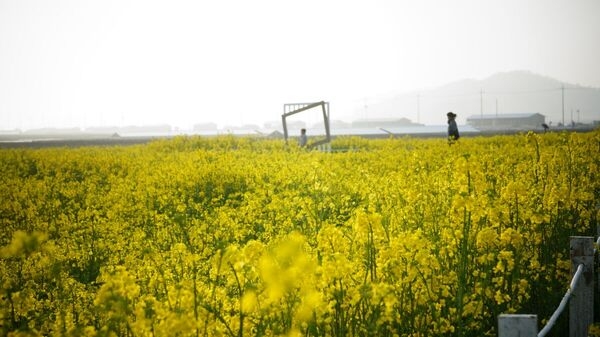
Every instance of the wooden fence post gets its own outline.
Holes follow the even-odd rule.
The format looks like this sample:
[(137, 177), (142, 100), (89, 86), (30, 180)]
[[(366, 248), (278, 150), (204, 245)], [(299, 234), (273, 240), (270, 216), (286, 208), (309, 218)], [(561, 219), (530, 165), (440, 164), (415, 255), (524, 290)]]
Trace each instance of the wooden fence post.
[(498, 316), (498, 337), (537, 337), (538, 332), (537, 329), (537, 315), (521, 314), (502, 314)]
[(574, 288), (569, 304), (569, 337), (586, 337), (588, 333), (588, 328), (593, 323), (594, 307), (593, 309), (594, 299), (594, 291), (593, 287), (594, 283), (593, 277), (594, 269), (594, 241), (592, 237), (571, 236), (570, 241), (571, 277), (575, 274), (579, 265), (583, 265), (583, 273)]

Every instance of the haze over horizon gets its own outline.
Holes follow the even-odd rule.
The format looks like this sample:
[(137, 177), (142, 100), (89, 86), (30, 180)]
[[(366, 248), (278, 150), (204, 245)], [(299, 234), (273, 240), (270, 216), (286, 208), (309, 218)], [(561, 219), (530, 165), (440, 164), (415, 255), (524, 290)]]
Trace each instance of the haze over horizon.
[[(194, 124), (212, 122), (222, 125), (260, 124), (280, 120), (283, 103), (330, 101), (332, 119), (348, 120), (383, 116), (370, 113), (367, 107), (382, 96), (430, 89), (463, 79), (483, 80), (497, 73), (524, 70), (564, 82), (600, 89), (600, 19), (600, 0), (534, 0), (525, 2), (516, 0), (402, 1), (385, 0), (365, 1), (295, 1), (259, 0), (251, 2), (236, 0), (214, 2), (141, 0), (107, 1), (77, 0), (0, 0), (0, 130), (45, 128), (165, 124), (190, 129)], [(443, 124), (445, 111), (429, 110), (423, 104), (419, 118), (421, 122)], [(406, 113), (398, 117), (416, 118)]]

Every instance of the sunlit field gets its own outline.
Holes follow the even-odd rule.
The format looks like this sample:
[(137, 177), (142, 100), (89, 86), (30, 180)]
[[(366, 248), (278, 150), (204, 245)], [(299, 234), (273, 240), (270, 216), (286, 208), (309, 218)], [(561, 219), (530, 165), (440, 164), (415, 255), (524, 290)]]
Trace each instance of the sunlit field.
[(504, 313), (535, 313), (543, 325), (557, 306), (570, 281), (569, 235), (595, 236), (600, 208), (600, 131), (584, 133), (556, 133), (464, 138), (450, 147), (444, 139), (384, 139), (338, 138), (332, 142), (332, 152), (303, 150), (291, 143), (286, 147), (281, 141), (227, 136), (214, 138), (182, 137), (131, 146), (0, 150), (0, 336), (496, 336), (497, 315)]

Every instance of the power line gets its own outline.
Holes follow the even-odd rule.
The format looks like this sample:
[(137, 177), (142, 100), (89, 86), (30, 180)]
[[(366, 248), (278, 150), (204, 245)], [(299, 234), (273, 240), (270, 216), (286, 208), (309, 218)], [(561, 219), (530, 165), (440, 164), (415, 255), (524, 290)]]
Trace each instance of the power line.
[[(596, 90), (600, 91), (600, 89), (596, 88), (576, 87), (554, 87), (554, 88), (522, 90), (489, 91), (487, 89), (484, 93), (488, 95), (512, 95), (529, 94), (549, 92), (553, 92), (565, 90)], [(456, 93), (446, 94), (423, 94), (421, 91), (418, 95), (422, 98), (441, 98), (456, 97), (482, 95), (482, 88), (478, 91), (473, 91)], [(416, 95), (413, 93), (405, 93), (407, 94), (402, 94), (394, 95), (397, 97), (413, 97)]]
[(509, 91), (488, 91), (485, 93), (500, 95), (510, 95), (527, 94), (538, 93), (549, 92), (553, 92), (559, 90), (561, 90), (561, 88), (549, 88), (547, 89), (533, 89), (529, 90)]

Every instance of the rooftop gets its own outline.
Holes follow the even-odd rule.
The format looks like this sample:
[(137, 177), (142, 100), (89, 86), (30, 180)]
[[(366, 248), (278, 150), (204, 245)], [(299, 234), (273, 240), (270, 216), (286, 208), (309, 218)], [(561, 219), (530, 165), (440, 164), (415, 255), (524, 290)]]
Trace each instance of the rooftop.
[(467, 118), (467, 120), (472, 120), (493, 119), (512, 119), (527, 118), (532, 117), (538, 115), (544, 117), (546, 117), (538, 113), (511, 113), (509, 114), (489, 114), (477, 115), (473, 115)]

